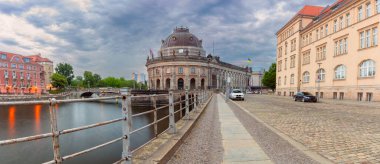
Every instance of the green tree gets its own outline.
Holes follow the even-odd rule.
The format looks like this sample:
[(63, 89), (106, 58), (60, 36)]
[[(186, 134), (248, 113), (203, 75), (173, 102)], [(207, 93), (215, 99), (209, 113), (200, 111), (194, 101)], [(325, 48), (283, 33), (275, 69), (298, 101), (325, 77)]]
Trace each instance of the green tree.
[(70, 64), (66, 63), (60, 63), (56, 66), (55, 71), (55, 72), (62, 75), (66, 77), (68, 83), (70, 86), (73, 79), (74, 79), (74, 75), (73, 68)]
[(88, 71), (85, 71), (83, 75), (84, 79), (83, 83), (85, 87), (93, 87), (94, 85), (94, 78), (92, 72)]
[(100, 75), (96, 74), (93, 75), (93, 80), (94, 86), (99, 86), (99, 84), (102, 79)]
[(74, 77), (76, 78), (72, 80), (72, 84), (70, 84), (74, 87), (78, 88), (83, 87), (83, 77), (81, 76), (76, 76), (78, 77)]
[(270, 67), (268, 71), (264, 73), (264, 75), (262, 79), (262, 83), (263, 85), (268, 87), (272, 89), (273, 91), (276, 87), (276, 63), (273, 63)]
[(67, 87), (68, 83), (66, 77), (58, 73), (54, 73), (51, 77), (53, 87), (60, 89), (63, 89), (66, 85)]

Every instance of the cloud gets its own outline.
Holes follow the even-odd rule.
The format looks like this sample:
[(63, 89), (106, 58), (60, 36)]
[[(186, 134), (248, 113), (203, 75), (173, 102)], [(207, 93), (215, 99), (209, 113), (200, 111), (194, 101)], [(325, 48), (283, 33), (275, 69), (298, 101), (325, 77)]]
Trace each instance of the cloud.
[(216, 55), (221, 56), (222, 60), (238, 65), (247, 64), (247, 58), (253, 59), (253, 66), (266, 68), (275, 61), (276, 45), (275, 33), (305, 4), (318, 5), (331, 4), (334, 0), (325, 1), (319, 0), (282, 1), (272, 0), (263, 1), (259, 0), (204, 0), (200, 1), (186, 0), (177, 1), (169, 0), (141, 0), (137, 1), (101, 0), (67, 0), (59, 1), (41, 0), (37, 1), (9, 0), (0, 0), (0, 21), (4, 23), (0, 27), (0, 50), (29, 54), (40, 53), (45, 56), (53, 59), (55, 63), (64, 62), (71, 63), (74, 67), (76, 76), (82, 74), (86, 69), (104, 76), (114, 76), (130, 78), (131, 72), (146, 72), (145, 63), (150, 48), (157, 52), (160, 47), (161, 39), (165, 39), (176, 26), (188, 26), (193, 33), (203, 40), (204, 47), (209, 54), (214, 49)]

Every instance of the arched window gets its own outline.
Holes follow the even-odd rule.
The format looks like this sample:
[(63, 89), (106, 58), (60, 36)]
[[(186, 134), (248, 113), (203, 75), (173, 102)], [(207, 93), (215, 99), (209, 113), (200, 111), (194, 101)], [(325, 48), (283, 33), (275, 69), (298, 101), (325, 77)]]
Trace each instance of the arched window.
[(322, 81), (326, 80), (325, 79), (325, 70), (321, 68), (317, 70), (317, 80)]
[(335, 69), (335, 79), (345, 79), (346, 71), (346, 67), (343, 65), (338, 65)]
[(290, 84), (294, 84), (294, 74), (291, 74), (290, 80)]
[(372, 60), (367, 60), (363, 61), (360, 65), (360, 77), (371, 77), (375, 76), (375, 71), (376, 73), (375, 66), (375, 62)]
[(281, 77), (278, 77), (278, 86), (282, 85), (281, 84)]
[(310, 73), (306, 71), (306, 72), (303, 73), (303, 81), (304, 83), (308, 83), (310, 79)]

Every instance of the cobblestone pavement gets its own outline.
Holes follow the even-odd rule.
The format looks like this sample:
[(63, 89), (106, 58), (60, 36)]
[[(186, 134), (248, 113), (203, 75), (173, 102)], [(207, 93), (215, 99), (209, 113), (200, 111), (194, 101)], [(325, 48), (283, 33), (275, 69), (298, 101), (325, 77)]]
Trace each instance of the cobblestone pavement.
[(271, 126), (284, 133), (298, 142), (328, 159), (336, 163), (380, 163), (380, 103), (372, 103), (368, 104), (360, 102), (346, 101), (348, 102), (341, 101), (338, 103), (329, 100), (319, 103), (309, 103), (295, 102), (289, 97), (284, 97), (264, 95), (247, 95), (246, 101), (237, 102), (242, 106)]
[(207, 164), (222, 163), (223, 157), (222, 135), (220, 129), (220, 125), (219, 121), (217, 103), (217, 99), (214, 97), (202, 115), (199, 119), (189, 135), (181, 146), (168, 163), (169, 164), (198, 164), (203, 163)]

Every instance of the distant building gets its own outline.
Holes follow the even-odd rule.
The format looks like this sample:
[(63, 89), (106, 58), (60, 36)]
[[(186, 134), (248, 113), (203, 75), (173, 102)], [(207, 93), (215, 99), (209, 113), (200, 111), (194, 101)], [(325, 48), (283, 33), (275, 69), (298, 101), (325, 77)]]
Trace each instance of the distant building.
[(134, 80), (139, 83), (145, 83), (146, 79), (146, 75), (143, 73), (134, 73), (136, 72), (132, 73), (132, 80)]
[(43, 65), (42, 65), (35, 61), (32, 57), (6, 52), (0, 52), (0, 93), (4, 94), (5, 93), (22, 94), (43, 93), (46, 91), (45, 86), (45, 73)]
[(44, 76), (45, 82), (45, 87), (48, 91), (49, 90), (53, 87), (51, 83), (51, 77), (54, 72), (54, 69), (53, 62), (47, 58), (43, 58), (40, 53), (37, 55), (27, 56), (29, 57), (35, 62), (43, 66), (43, 68), (45, 72)]
[(251, 69), (241, 67), (224, 62), (220, 60), (220, 57), (211, 55), (212, 54), (207, 55), (202, 45), (202, 41), (190, 32), (188, 28), (181, 27), (174, 29), (173, 33), (169, 35), (166, 39), (161, 41), (161, 48), (158, 52), (158, 56), (154, 56), (153, 53), (147, 59), (146, 63), (149, 81), (148, 85), (150, 89), (173, 89), (177, 90), (188, 89), (225, 89), (227, 85), (227, 82), (230, 82), (230, 86), (234, 88), (245, 88), (248, 86), (249, 70)]
[(262, 85), (261, 81), (264, 73), (261, 71), (253, 71), (251, 74), (249, 82), (249, 86), (252, 87), (258, 87), (262, 86)]

